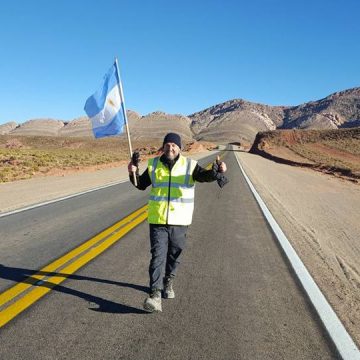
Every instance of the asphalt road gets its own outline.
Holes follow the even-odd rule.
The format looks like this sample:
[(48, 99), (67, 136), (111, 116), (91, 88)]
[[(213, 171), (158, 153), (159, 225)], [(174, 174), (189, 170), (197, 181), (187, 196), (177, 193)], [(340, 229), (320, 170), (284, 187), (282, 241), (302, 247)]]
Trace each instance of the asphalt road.
[[(228, 152), (226, 158), (230, 183), (221, 191), (216, 184), (197, 184), (194, 220), (188, 234), (188, 242), (175, 284), (176, 299), (163, 300), (163, 313), (149, 314), (142, 311), (142, 303), (147, 294), (149, 252), (148, 225), (144, 222), (128, 234), (112, 247), (53, 290), (45, 297), (0, 329), (0, 359), (277, 359), (336, 359), (337, 355), (317, 317), (294, 277), (240, 172), (233, 153)], [(0, 219), (0, 287), (1, 291), (95, 235), (145, 203), (148, 194), (135, 190), (129, 182)]]

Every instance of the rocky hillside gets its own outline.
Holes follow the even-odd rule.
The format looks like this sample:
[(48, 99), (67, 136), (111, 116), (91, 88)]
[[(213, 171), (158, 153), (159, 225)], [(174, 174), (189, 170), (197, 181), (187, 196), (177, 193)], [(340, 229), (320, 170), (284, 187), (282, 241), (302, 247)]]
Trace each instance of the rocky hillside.
[(5, 135), (10, 133), (18, 126), (16, 122), (9, 122), (2, 125), (0, 125), (0, 135)]
[(236, 141), (252, 143), (257, 132), (278, 129), (332, 129), (348, 127), (356, 127), (360, 126), (360, 88), (355, 88), (335, 93), (321, 100), (310, 102), (297, 106), (290, 107), (280, 106), (270, 106), (249, 102), (239, 99), (225, 102), (189, 116), (192, 121), (191, 127), (197, 139), (204, 139), (218, 142), (227, 140), (230, 142)]
[[(187, 116), (166, 114), (162, 112), (156, 112), (143, 116), (128, 109), (127, 114), (131, 136), (132, 139), (136, 140), (140, 139), (161, 140), (167, 132), (172, 131), (179, 133), (186, 143), (193, 140), (193, 134), (190, 127), (191, 121)], [(27, 121), (22, 124), (18, 125), (14, 122), (10, 122), (0, 126), (0, 135), (15, 135), (20, 136), (24, 135), (33, 136), (50, 136), (73, 137), (93, 137), (90, 120), (86, 117), (81, 117), (68, 122), (64, 122), (59, 120), (49, 119), (34, 119)], [(121, 137), (125, 137), (124, 133)]]
[[(133, 111), (127, 111), (132, 139), (161, 139), (167, 131), (174, 131), (180, 133), (186, 141), (192, 139), (209, 141), (218, 143), (239, 142), (245, 145), (251, 144), (258, 132), (279, 129), (330, 129), (360, 127), (360, 88), (354, 88), (332, 94), (323, 99), (296, 106), (272, 106), (250, 102), (240, 99), (231, 100), (211, 107), (188, 116), (168, 114), (159, 111), (143, 116)], [(68, 122), (50, 119), (37, 119), (27, 121), (19, 125), (13, 122), (0, 125), (0, 134), (19, 135), (44, 135), (73, 137), (92, 136), (90, 121), (85, 116)]]
[(195, 138), (199, 140), (205, 140), (216, 142), (222, 141), (235, 142), (252, 142), (258, 131), (274, 130), (282, 124), (284, 115), (284, 108), (259, 104), (238, 99), (225, 102), (189, 116), (192, 121), (191, 125)]
[(307, 103), (294, 107), (286, 108), (284, 112), (284, 118), (281, 128), (288, 129), (294, 128), (305, 129), (333, 129), (345, 127), (355, 127), (360, 125), (360, 88), (354, 88), (344, 91), (335, 93), (321, 100)]
[[(34, 119), (26, 121), (22, 124), (17, 126), (9, 132), (9, 134), (20, 135), (33, 135), (54, 136), (58, 136), (59, 132), (64, 126), (64, 122), (60, 120), (48, 119)], [(1, 126), (7, 126), (7, 124)], [(0, 126), (0, 132), (2, 129)]]
[(171, 130), (171, 131), (176, 132), (180, 135), (185, 142), (189, 141), (193, 139), (193, 134), (190, 128), (191, 120), (187, 116), (179, 115), (172, 115), (161, 112), (154, 112), (145, 116), (135, 115), (129, 117), (129, 123), (131, 138), (138, 140), (139, 139), (163, 139), (164, 135)]

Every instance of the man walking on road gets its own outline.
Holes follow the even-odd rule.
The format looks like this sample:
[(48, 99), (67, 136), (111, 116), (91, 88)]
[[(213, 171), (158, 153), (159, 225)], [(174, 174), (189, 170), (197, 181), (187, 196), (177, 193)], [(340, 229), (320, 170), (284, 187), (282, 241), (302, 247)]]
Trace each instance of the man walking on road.
[(150, 312), (162, 311), (161, 300), (162, 291), (164, 298), (170, 299), (175, 297), (173, 286), (173, 281), (179, 261), (179, 257), (185, 246), (186, 234), (189, 225), (191, 224), (194, 206), (194, 194), (195, 182), (210, 182), (217, 180), (222, 187), (221, 181), (227, 180), (222, 175), (226, 170), (226, 164), (218, 160), (214, 162), (211, 170), (207, 170), (198, 165), (197, 161), (184, 157), (181, 153), (181, 137), (175, 133), (168, 133), (165, 137), (163, 143), (163, 155), (148, 160), (148, 167), (140, 177), (137, 165), (133, 159), (129, 164), (128, 169), (131, 181), (134, 185), (132, 173), (136, 173), (138, 189), (145, 190), (148, 186), (152, 185), (148, 205), (148, 220), (150, 227), (151, 260), (149, 268), (150, 282), (150, 293), (144, 303), (144, 309)]

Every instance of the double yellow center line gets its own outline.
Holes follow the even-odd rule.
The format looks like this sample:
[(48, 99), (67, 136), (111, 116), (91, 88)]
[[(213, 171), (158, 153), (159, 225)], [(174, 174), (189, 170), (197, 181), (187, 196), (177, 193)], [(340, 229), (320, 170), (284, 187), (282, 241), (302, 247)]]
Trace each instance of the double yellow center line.
[[(119, 240), (130, 231), (144, 221), (147, 217), (148, 206), (145, 205), (115, 224), (66, 254), (38, 271), (38, 272), (0, 294), (0, 328), (53, 289), (52, 288), (61, 283), (69, 276), (74, 273)], [(61, 275), (55, 272), (61, 270)]]
[[(43, 268), (33, 275), (27, 278), (0, 294), (0, 328), (6, 324), (19, 314), (48, 293), (52, 288), (61, 283), (78, 270), (103, 252), (108, 248), (119, 240), (130, 231), (144, 221), (147, 217), (148, 205), (145, 205), (131, 214), (89, 240)], [(213, 163), (210, 163), (205, 169), (210, 169)], [(222, 152), (221, 158), (225, 155)], [(61, 271), (61, 273), (56, 272)]]

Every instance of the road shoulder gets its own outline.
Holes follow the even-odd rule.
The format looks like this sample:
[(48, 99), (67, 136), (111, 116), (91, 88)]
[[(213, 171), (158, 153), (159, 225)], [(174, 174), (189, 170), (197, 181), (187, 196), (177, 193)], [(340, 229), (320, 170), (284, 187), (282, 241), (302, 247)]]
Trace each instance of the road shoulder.
[(300, 257), (351, 335), (359, 346), (360, 340), (360, 331), (357, 325), (360, 320), (360, 246), (358, 242), (358, 235), (360, 231), (360, 225), (357, 220), (357, 211), (360, 207), (360, 187), (349, 182), (309, 170), (276, 163), (256, 155), (245, 153), (237, 153), (245, 171)]

